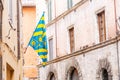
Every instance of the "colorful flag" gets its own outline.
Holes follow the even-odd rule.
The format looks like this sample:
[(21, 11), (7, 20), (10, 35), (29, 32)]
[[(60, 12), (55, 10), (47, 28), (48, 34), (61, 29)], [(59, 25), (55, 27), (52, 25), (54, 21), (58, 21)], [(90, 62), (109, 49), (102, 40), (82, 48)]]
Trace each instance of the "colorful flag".
[(40, 21), (39, 21), (37, 26), (34, 32), (33, 33), (33, 34), (28, 45), (30, 45), (38, 54), (42, 60), (42, 65), (45, 66), (47, 61), (47, 55), (48, 51), (47, 47), (47, 43), (46, 30), (45, 22), (44, 18), (45, 20), (44, 16), (44, 12), (43, 11), (42, 17), (40, 19)]

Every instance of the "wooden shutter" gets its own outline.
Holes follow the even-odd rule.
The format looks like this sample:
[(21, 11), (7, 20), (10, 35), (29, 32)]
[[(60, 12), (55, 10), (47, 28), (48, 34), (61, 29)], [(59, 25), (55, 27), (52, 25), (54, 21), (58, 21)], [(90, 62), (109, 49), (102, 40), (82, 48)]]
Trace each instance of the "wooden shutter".
[(103, 11), (97, 14), (98, 18), (98, 22), (99, 30), (99, 38), (100, 42), (102, 42), (106, 40), (106, 33), (105, 20), (105, 11)]
[(70, 41), (70, 51), (73, 52), (74, 50), (74, 28), (70, 28), (72, 29), (69, 29)]

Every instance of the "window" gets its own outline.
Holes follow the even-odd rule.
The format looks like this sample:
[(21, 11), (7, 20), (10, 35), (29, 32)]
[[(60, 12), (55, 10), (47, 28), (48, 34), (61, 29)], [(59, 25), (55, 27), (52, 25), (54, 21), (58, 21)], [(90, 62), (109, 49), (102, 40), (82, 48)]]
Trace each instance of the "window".
[(71, 8), (73, 4), (72, 0), (67, 0), (67, 6), (69, 10)]
[(102, 42), (106, 40), (106, 33), (105, 20), (105, 11), (103, 11), (97, 14), (98, 20), (99, 32), (99, 41)]
[(52, 60), (53, 58), (53, 38), (49, 39), (49, 60)]
[(108, 80), (108, 73), (106, 69), (102, 69), (102, 80)]
[(74, 43), (74, 30), (73, 26), (70, 30), (69, 28), (69, 32), (70, 42), (70, 51), (73, 52), (74, 50), (74, 46), (75, 48)]
[(76, 69), (74, 68), (71, 73), (70, 76), (70, 80), (79, 80), (78, 73)]
[(13, 9), (12, 4), (13, 6), (12, 1), (12, 0), (7, 1), (9, 2), (9, 8), (8, 6), (9, 12), (9, 16), (8, 14), (10, 22), (12, 23), (13, 19)]
[(48, 0), (48, 21), (51, 21), (52, 19), (52, 1), (50, 0)]

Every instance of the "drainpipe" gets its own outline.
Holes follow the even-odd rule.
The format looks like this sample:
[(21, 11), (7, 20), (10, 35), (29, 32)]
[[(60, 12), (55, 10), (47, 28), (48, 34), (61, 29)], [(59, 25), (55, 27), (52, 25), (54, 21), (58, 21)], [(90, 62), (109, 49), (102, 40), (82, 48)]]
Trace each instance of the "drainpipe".
[(17, 0), (17, 42), (18, 52), (17, 50), (18, 56), (18, 61), (20, 58), (20, 23), (19, 20), (20, 22), (19, 18), (20, 14), (19, 16), (19, 0)]
[(116, 9), (116, 0), (114, 0), (114, 11), (115, 23), (116, 33), (116, 37), (118, 34), (117, 24), (117, 20)]
[[(56, 20), (55, 22), (55, 31), (56, 43), (56, 57), (60, 56), (58, 55), (57, 46), (57, 29)], [(56, 17), (56, 0), (54, 0), (54, 5), (55, 15), (55, 19)]]
[[(0, 66), (1, 64), (0, 71), (2, 72), (3, 67), (2, 63), (3, 65), (3, 61), (1, 49), (2, 42), (1, 44), (2, 40), (2, 14), (3, 8), (2, 1), (0, 0), (0, 17), (1, 15), (0, 24), (1, 29), (0, 36), (0, 53), (1, 51), (0, 58)], [(0, 74), (0, 79), (2, 80), (3, 73)]]
[(118, 38), (117, 37), (119, 33), (118, 34), (117, 23), (117, 19), (116, 6), (116, 0), (114, 0), (114, 12), (115, 22), (116, 34), (116, 40), (117, 38), (116, 44), (117, 56), (118, 68), (118, 80), (120, 80), (120, 70), (119, 57), (119, 49)]
[(1, 26), (0, 31), (1, 31), (0, 34), (0, 42), (2, 42), (2, 17), (3, 5), (1, 0), (0, 1), (0, 17), (1, 15), (0, 22), (0, 28)]
[(118, 46), (119, 48), (118, 39), (116, 36), (117, 42), (116, 40), (116, 44), (117, 56), (118, 68), (118, 77), (119, 79), (117, 80), (120, 80), (120, 70), (119, 65), (120, 67), (119, 60), (119, 50)]

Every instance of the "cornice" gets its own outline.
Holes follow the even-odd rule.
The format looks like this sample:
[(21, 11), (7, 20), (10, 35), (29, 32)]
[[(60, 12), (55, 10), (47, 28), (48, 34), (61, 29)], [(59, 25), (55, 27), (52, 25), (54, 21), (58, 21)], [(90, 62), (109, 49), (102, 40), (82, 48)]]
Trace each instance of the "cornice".
[(49, 22), (46, 26), (48, 27), (56, 22), (62, 18), (63, 18), (71, 12), (74, 11), (76, 11), (77, 8), (82, 5), (87, 1), (90, 1), (88, 0), (82, 0), (79, 2), (74, 6), (70, 9), (66, 11), (54, 19)]
[[(98, 44), (97, 44), (90, 46), (87, 47), (82, 49), (70, 54), (63, 56), (57, 58), (47, 62), (47, 65), (55, 63), (69, 58), (72, 57), (79, 55), (86, 54), (86, 52), (90, 52), (90, 51), (104, 47), (118, 42), (119, 40), (120, 42), (120, 35), (116, 37), (109, 40), (107, 40)], [(37, 65), (38, 68), (43, 66), (40, 64)]]

